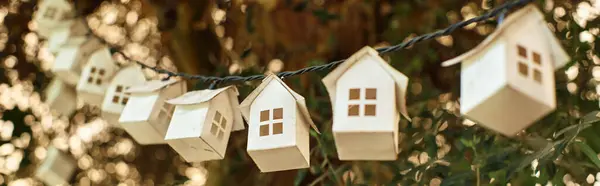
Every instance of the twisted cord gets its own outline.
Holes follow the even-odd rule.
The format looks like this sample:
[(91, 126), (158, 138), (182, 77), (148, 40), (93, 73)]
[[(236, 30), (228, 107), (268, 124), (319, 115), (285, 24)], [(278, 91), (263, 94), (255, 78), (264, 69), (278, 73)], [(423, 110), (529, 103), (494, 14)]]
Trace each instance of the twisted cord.
[[(506, 11), (513, 8), (522, 6), (532, 1), (533, 0), (517, 0), (503, 4), (482, 15), (463, 21), (453, 24), (444, 29), (423, 35), (415, 37), (399, 44), (376, 49), (380, 55), (400, 50), (411, 46), (417, 43), (448, 35), (458, 29), (477, 22), (481, 22), (504, 13)], [(167, 76), (165, 80), (171, 77), (181, 77), (187, 79), (197, 80), (204, 83), (211, 83), (210, 87), (214, 87), (221, 83), (235, 83), (265, 79), (265, 75), (261, 74), (246, 76), (226, 76), (222, 77), (210, 76), (196, 75), (179, 72), (173, 72), (160, 68), (158, 66), (150, 66), (136, 60), (132, 59), (119, 50), (115, 53), (119, 53), (128, 60), (133, 61), (142, 66), (142, 68), (147, 68), (161, 74), (166, 74)], [(342, 59), (325, 64), (307, 67), (297, 70), (280, 72), (276, 75), (282, 78), (304, 74), (309, 72), (329, 70), (344, 62), (347, 59)], [(104, 43), (108, 44), (105, 40), (93, 33), (92, 30), (92, 35)]]

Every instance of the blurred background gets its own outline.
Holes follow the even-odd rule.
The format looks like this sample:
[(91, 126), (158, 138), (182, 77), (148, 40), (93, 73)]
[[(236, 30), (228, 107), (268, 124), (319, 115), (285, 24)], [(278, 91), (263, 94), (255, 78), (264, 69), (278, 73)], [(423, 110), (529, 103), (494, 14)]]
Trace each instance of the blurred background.
[[(410, 78), (408, 102), (412, 122), (401, 120), (401, 151), (397, 161), (338, 161), (331, 131), (331, 108), (327, 92), (321, 82), (327, 71), (286, 78), (286, 83), (305, 97), (313, 120), (323, 134), (311, 133), (311, 168), (305, 169), (261, 174), (246, 152), (246, 131), (233, 133), (224, 160), (189, 164), (167, 145), (140, 146), (122, 130), (111, 127), (99, 115), (99, 108), (86, 105), (78, 99), (78, 112), (68, 116), (53, 116), (41, 95), (54, 75), (49, 72), (55, 57), (47, 50), (48, 42), (37, 35), (37, 25), (32, 21), (39, 0), (0, 0), (0, 185), (43, 185), (33, 175), (51, 146), (63, 150), (76, 161), (77, 169), (69, 182), (75, 185), (373, 185), (526, 185), (600, 185), (600, 126), (594, 124), (599, 105), (600, 81), (600, 42), (595, 42), (600, 36), (600, 1), (539, 0), (534, 2), (545, 13), (548, 24), (573, 60), (568, 65), (556, 71), (557, 110), (514, 138), (507, 138), (480, 127), (473, 122), (459, 117), (459, 66), (442, 68), (439, 63), (468, 51), (493, 31), (497, 24), (496, 19), (470, 25), (447, 36), (436, 38), (384, 56), (396, 68)], [(111, 47), (140, 62), (174, 71), (213, 76), (246, 75), (293, 70), (346, 58), (365, 45), (376, 47), (389, 46), (479, 15), (505, 2), (492, 0), (403, 0), (201, 0), (75, 0), (74, 4), (77, 17), (85, 19), (94, 34), (104, 39)], [(260, 81), (240, 83), (240, 102)], [(188, 80), (189, 89), (205, 89), (208, 85)], [(122, 65), (132, 62), (116, 52), (112, 57)], [(146, 77), (157, 79), (165, 76), (146, 69)]]

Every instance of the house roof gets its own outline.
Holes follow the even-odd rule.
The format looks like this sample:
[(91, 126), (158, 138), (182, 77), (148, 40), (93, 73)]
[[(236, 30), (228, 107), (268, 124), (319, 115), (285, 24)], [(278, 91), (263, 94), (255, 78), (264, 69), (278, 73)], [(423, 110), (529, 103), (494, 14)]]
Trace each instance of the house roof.
[(320, 132), (312, 120), (309, 112), (306, 105), (304, 97), (300, 95), (295, 92), (290, 88), (279, 78), (273, 74), (269, 74), (263, 79), (261, 84), (250, 93), (243, 101), (240, 105), (240, 110), (241, 108), (242, 116), (247, 120), (245, 121), (249, 121), (250, 113), (250, 108), (252, 104), (255, 100), (262, 92), (271, 81), (275, 80), (289, 92), (295, 100), (298, 109), (305, 120), (316, 132), (320, 134)]
[[(478, 45), (469, 51), (461, 55), (443, 62), (441, 66), (449, 66), (457, 64), (461, 62), (465, 59), (474, 56), (485, 49), (504, 34), (505, 34), (507, 29), (512, 26), (517, 26), (521, 23), (524, 24), (528, 24), (522, 22), (531, 21), (540, 21), (545, 23), (544, 16), (542, 12), (533, 4), (529, 4), (523, 8), (511, 14), (497, 27), (495, 31), (491, 34), (483, 41)], [(544, 32), (543, 35), (547, 37), (547, 41), (548, 41), (551, 48), (551, 54), (554, 59), (554, 68), (558, 69), (565, 65), (570, 59), (569, 55), (564, 50), (560, 44), (559, 40), (554, 36), (552, 31), (545, 25), (541, 25), (539, 28)]]
[(411, 119), (407, 111), (405, 98), (406, 96), (406, 91), (408, 83), (408, 78), (403, 74), (395, 69), (383, 59), (381, 58), (376, 50), (368, 46), (365, 46), (332, 71), (324, 78), (322, 80), (326, 88), (330, 95), (331, 104), (335, 105), (336, 90), (337, 84), (338, 79), (348, 70), (362, 58), (365, 56), (370, 56), (375, 58), (378, 65), (392, 78), (395, 83), (395, 88), (397, 93), (396, 100), (396, 105), (401, 115), (403, 115), (406, 119), (410, 121)]
[(86, 62), (86, 66), (90, 65), (99, 64), (104, 64), (112, 66), (116, 66), (109, 49), (109, 48), (105, 46), (100, 48), (99, 49), (94, 51), (91, 55), (87, 63)]
[(165, 81), (161, 80), (155, 80), (147, 81), (143, 84), (135, 86), (133, 86), (126, 90), (125, 92), (132, 93), (144, 93), (153, 92), (171, 85), (181, 81), (177, 79), (171, 78), (170, 79)]
[(224, 92), (227, 93), (229, 99), (231, 104), (230, 106), (233, 111), (233, 126), (232, 130), (235, 131), (243, 130), (244, 128), (242, 117), (240, 113), (239, 103), (237, 97), (240, 94), (235, 86), (228, 86), (218, 89), (212, 90), (208, 89), (188, 92), (176, 98), (171, 99), (166, 101), (167, 103), (175, 105), (185, 105), (198, 104), (203, 103), (209, 101), (219, 94)]

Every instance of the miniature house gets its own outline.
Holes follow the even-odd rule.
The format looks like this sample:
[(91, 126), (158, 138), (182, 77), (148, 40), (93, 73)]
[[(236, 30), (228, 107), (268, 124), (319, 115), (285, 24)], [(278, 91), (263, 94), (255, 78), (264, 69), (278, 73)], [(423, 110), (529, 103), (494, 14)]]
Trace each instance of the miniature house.
[(73, 6), (66, 0), (44, 0), (38, 4), (38, 11), (34, 14), (34, 19), (37, 24), (37, 30), (40, 35), (44, 38), (49, 38), (55, 28), (68, 27), (74, 22), (71, 19), (75, 16)]
[(61, 150), (51, 147), (47, 150), (45, 159), (41, 162), (40, 166), (36, 170), (35, 177), (47, 185), (68, 185), (75, 171), (77, 165), (75, 160), (71, 156)]
[(104, 97), (101, 108), (102, 112), (102, 116), (106, 121), (114, 126), (118, 126), (118, 121), (121, 114), (125, 106), (130, 99), (131, 93), (125, 92), (129, 87), (142, 84), (147, 81), (140, 65), (133, 64), (118, 71), (111, 81), (108, 85), (105, 92)]
[[(51, 53), (57, 53), (61, 50), (63, 46), (77, 46), (82, 44), (88, 40), (88, 36), (87, 38), (86, 35), (89, 31), (83, 20), (75, 20), (71, 25), (67, 27), (59, 28), (54, 29), (52, 33), (48, 39), (48, 48)], [(98, 42), (97, 45), (101, 45)]]
[(263, 81), (242, 103), (240, 107), (243, 115), (249, 125), (247, 150), (249, 155), (253, 160), (262, 172), (270, 172), (305, 168), (309, 168), (309, 128), (311, 127), (318, 131), (311, 119), (303, 97), (292, 90), (281, 80), (275, 75), (270, 74)]
[(51, 70), (52, 70), (57, 77), (61, 79), (69, 85), (76, 86), (80, 79), (80, 75), (82, 72), (83, 65), (86, 63), (94, 52), (96, 50), (102, 47), (97, 39), (88, 39), (81, 43), (76, 45), (71, 45), (63, 46), (56, 56)]
[(133, 86), (124, 92), (131, 94), (127, 103), (119, 119), (120, 126), (130, 134), (138, 143), (143, 145), (152, 144), (164, 144), (168, 143), (164, 140), (174, 109), (174, 105), (168, 104), (165, 101), (181, 95), (186, 92), (186, 87), (184, 82), (172, 79), (166, 81), (158, 80), (147, 81), (146, 83)]
[(83, 66), (81, 75), (77, 84), (76, 89), (79, 97), (86, 103), (92, 105), (101, 106), (102, 103), (105, 96), (104, 95), (114, 75), (117, 71), (118, 67), (113, 60), (108, 48), (103, 47), (94, 52), (90, 57), (87, 63)]
[(339, 160), (395, 160), (399, 152), (398, 145), (399, 120), (401, 115), (410, 120), (406, 110), (405, 99), (408, 78), (396, 70), (378, 55), (377, 51), (367, 46), (357, 52), (331, 72), (322, 80), (330, 96), (333, 113), (333, 123), (332, 130), (338, 154)]
[(46, 88), (44, 92), (45, 102), (48, 105), (52, 112), (55, 112), (56, 114), (65, 115), (67, 116), (71, 114), (76, 110), (77, 104), (77, 95), (74, 87), (68, 85), (59, 78), (54, 78), (49, 84), (47, 88)]
[(444, 62), (442, 66), (448, 66), (462, 62), (461, 73), (461, 101), (460, 108), (461, 114), (472, 120), (476, 121), (483, 126), (507, 136), (513, 136), (556, 108), (554, 70), (563, 67), (570, 59), (566, 52), (562, 49), (560, 44), (546, 24), (543, 14), (533, 5), (529, 5), (508, 16), (502, 24), (489, 36), (481, 43), (469, 52)]
[(231, 131), (237, 131), (245, 129), (239, 109), (239, 105), (237, 97), (239, 93), (234, 85), (214, 90), (202, 90), (189, 92), (179, 97), (166, 101), (170, 104), (175, 105), (175, 109), (165, 137), (169, 145), (183, 157), (188, 162), (198, 162), (223, 159)]

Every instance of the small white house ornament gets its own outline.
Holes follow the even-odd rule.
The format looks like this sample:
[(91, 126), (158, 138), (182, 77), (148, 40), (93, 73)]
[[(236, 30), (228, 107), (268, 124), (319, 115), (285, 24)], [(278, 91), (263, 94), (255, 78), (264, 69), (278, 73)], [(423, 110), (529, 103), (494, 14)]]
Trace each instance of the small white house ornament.
[(80, 80), (80, 76), (84, 65), (88, 61), (90, 57), (95, 51), (101, 47), (100, 42), (96, 39), (88, 39), (81, 43), (72, 45), (62, 46), (55, 59), (51, 70), (57, 77), (61, 79), (65, 82), (72, 86), (76, 86)]
[(52, 112), (57, 112), (55, 113), (68, 116), (76, 110), (77, 106), (77, 95), (74, 87), (70, 86), (58, 78), (54, 78), (48, 85), (48, 86), (44, 91), (45, 103), (48, 105)]
[(74, 16), (74, 10), (72, 5), (66, 0), (44, 0), (38, 4), (38, 11), (36, 11), (33, 18), (37, 25), (37, 33), (39, 33), (41, 37), (46, 38), (50, 37), (55, 28), (68, 27), (74, 22), (71, 20)]
[(311, 127), (318, 132), (310, 116), (303, 97), (292, 90), (280, 79), (275, 75), (272, 74), (267, 76), (257, 88), (247, 96), (240, 106), (242, 114), (249, 125), (247, 151), (249, 155), (262, 172), (269, 172), (308, 168), (310, 164), (309, 145), (309, 131)]
[(35, 177), (47, 185), (68, 185), (71, 179), (76, 168), (76, 163), (74, 159), (66, 153), (54, 147), (49, 147), (46, 153), (45, 159), (41, 162), (40, 166), (36, 170)]
[(200, 162), (212, 160), (219, 160), (224, 158), (226, 149), (231, 131), (238, 131), (244, 129), (243, 120), (239, 109), (239, 105), (237, 97), (239, 93), (234, 85), (214, 90), (202, 90), (189, 92), (179, 97), (167, 101), (167, 103), (175, 105), (175, 109), (165, 137), (169, 145), (183, 157), (188, 162)]
[(395, 160), (399, 151), (398, 146), (398, 138), (399, 122), (401, 115), (410, 120), (406, 110), (405, 99), (408, 77), (396, 70), (378, 55), (377, 51), (367, 46), (357, 52), (331, 72), (322, 80), (329, 93), (333, 109), (333, 124), (332, 129), (339, 159), (344, 160)]
[(181, 95), (186, 92), (186, 83), (172, 78), (166, 81), (158, 80), (147, 81), (143, 84), (133, 86), (124, 92), (131, 94), (127, 103), (119, 119), (120, 126), (140, 144), (144, 145), (153, 144), (167, 144), (164, 138), (173, 114), (174, 106), (165, 102), (166, 100), (174, 98)]
[(71, 46), (80, 45), (89, 40), (86, 35), (89, 31), (83, 20), (74, 20), (72, 24), (67, 27), (57, 28), (52, 31), (52, 33), (48, 39), (48, 50), (52, 53), (58, 53), (63, 46)]
[(102, 105), (105, 93), (114, 75), (117, 71), (118, 67), (113, 60), (108, 48), (103, 47), (94, 52), (90, 57), (87, 63), (83, 67), (82, 72), (76, 87), (77, 92), (79, 97), (86, 103), (91, 105), (100, 106)]
[(443, 62), (443, 67), (461, 63), (461, 99), (460, 110), (461, 114), (472, 120), (476, 121), (483, 126), (507, 136), (513, 136), (552, 111), (556, 108), (554, 70), (562, 67), (571, 59), (562, 48), (559, 41), (554, 37), (553, 33), (547, 26), (542, 13), (532, 4), (527, 6), (509, 15), (493, 33), (472, 50), (455, 58)]
[(133, 64), (118, 71), (109, 84), (104, 95), (105, 96), (101, 107), (102, 113), (102, 117), (110, 124), (114, 126), (118, 126), (118, 121), (121, 114), (125, 106), (130, 99), (131, 93), (125, 91), (129, 88), (129, 87), (142, 84), (147, 81), (140, 65)]

